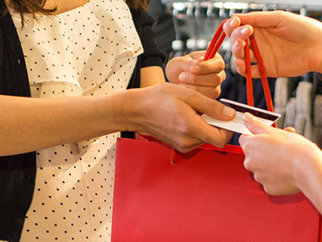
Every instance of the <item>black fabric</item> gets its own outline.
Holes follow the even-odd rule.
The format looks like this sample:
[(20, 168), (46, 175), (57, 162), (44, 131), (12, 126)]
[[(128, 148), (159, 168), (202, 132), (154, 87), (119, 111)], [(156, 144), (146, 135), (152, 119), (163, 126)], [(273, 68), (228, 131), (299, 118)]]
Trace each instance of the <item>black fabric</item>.
[(141, 10), (135, 10), (131, 9), (132, 19), (133, 17), (134, 24), (139, 35), (144, 51), (144, 53), (139, 56), (136, 65), (136, 67), (133, 72), (128, 88), (140, 88), (140, 69), (145, 67), (154, 66), (158, 66), (163, 67), (163, 63), (165, 62), (166, 56), (163, 52), (158, 49), (155, 40), (155, 34), (152, 29), (152, 25), (154, 24), (154, 19), (145, 12)]
[[(31, 202), (34, 189), (36, 166), (36, 152), (12, 156), (0, 157), (0, 239), (15, 242), (19, 241), (21, 232), (23, 227), (24, 219)], [(23, 55), (19, 40), (13, 23), (9, 14), (6, 10), (6, 6), (2, 0), (0, 2), (0, 13), (7, 13), (0, 16), (0, 94), (29, 97), (30, 93), (27, 73)], [(6, 115), (2, 113), (2, 118)], [(4, 139), (2, 142), (6, 142)]]
[[(12, 156), (0, 157), (0, 240), (7, 240), (10, 242), (19, 242), (24, 222), (25, 216), (30, 206), (34, 190), (34, 186), (36, 173), (36, 151), (30, 153)], [(0, 94), (5, 95), (30, 97), (30, 93), (28, 77), (23, 53), (17, 33), (13, 22), (5, 4), (4, 0), (0, 0)], [(153, 21), (144, 11), (131, 11), (132, 15), (142, 43), (144, 48), (145, 53), (139, 56), (139, 57), (128, 88), (136, 88), (140, 87), (140, 68), (150, 66), (162, 66), (165, 56), (162, 52), (158, 51), (154, 42), (154, 34), (151, 28)]]
[[(141, 78), (140, 73), (140, 69), (145, 67), (154, 66), (159, 66), (163, 68), (163, 64), (165, 61), (166, 57), (165, 53), (158, 49), (155, 40), (155, 34), (151, 27), (154, 23), (154, 19), (145, 12), (140, 10), (135, 10), (131, 9), (132, 17), (137, 31), (140, 37), (141, 42), (144, 50), (144, 53), (139, 56), (136, 65), (136, 67), (133, 72), (128, 88), (140, 88), (140, 80)], [(121, 136), (125, 138), (134, 138), (134, 132), (121, 132)]]
[(155, 23), (152, 27), (156, 35), (156, 43), (159, 49), (160, 49), (166, 53), (167, 57), (169, 57), (172, 51), (172, 42), (176, 37), (176, 35), (172, 15), (167, 11), (166, 6), (161, 0), (154, 0), (149, 3), (148, 13), (155, 19)]

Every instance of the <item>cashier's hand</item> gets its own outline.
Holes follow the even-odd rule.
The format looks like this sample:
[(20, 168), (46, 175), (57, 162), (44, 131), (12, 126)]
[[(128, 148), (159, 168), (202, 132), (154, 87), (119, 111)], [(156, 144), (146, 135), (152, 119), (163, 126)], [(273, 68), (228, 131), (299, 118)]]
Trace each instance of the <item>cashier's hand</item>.
[[(266, 75), (270, 77), (291, 76), (298, 76), (313, 71), (322, 72), (322, 42), (321, 38), (322, 32), (322, 23), (311, 18), (306, 17), (291, 13), (282, 11), (265, 11), (263, 12), (253, 12), (245, 14), (236, 14), (224, 24), (224, 31), (230, 38), (232, 46), (232, 51), (236, 58), (236, 64), (237, 70), (241, 75), (245, 75), (246, 69), (244, 54), (245, 41), (250, 35), (254, 34), (265, 68)], [(256, 78), (260, 77), (259, 67), (256, 64), (252, 66), (252, 76)], [(256, 63), (253, 50), (251, 46), (250, 54), (252, 63)]]
[(213, 99), (218, 98), (221, 92), (221, 83), (225, 80), (226, 76), (224, 71), (225, 65), (222, 57), (218, 54), (212, 59), (203, 62), (203, 58), (205, 54), (205, 51), (197, 51), (181, 57), (175, 57), (169, 61), (166, 67), (166, 73), (168, 80), (172, 83), (185, 86), (186, 87), (199, 92), (208, 97)]
[(265, 191), (271, 195), (285, 195), (294, 194), (300, 191), (298, 183), (301, 179), (301, 170), (307, 170), (306, 166), (309, 165), (309, 161), (310, 153), (314, 154), (313, 150), (317, 149), (316, 145), (299, 134), (296, 134), (294, 129), (290, 128), (283, 130), (268, 126), (262, 123), (256, 118), (249, 114), (244, 114), (244, 123), (253, 135), (242, 135), (239, 140), (245, 155), (244, 165), (247, 170), (253, 172), (255, 180), (263, 185)]

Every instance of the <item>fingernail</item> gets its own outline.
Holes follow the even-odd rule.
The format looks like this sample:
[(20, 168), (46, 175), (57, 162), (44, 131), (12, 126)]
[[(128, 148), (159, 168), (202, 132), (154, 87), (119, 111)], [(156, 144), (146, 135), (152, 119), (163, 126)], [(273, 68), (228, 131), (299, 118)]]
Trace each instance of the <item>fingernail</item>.
[(248, 35), (250, 33), (250, 29), (247, 27), (246, 27), (242, 29), (241, 32), (243, 35)]
[(238, 23), (237, 19), (236, 18), (232, 18), (232, 19), (229, 24), (231, 27), (235, 27)]
[(193, 72), (199, 72), (201, 69), (202, 68), (198, 65), (194, 65), (190, 67), (190, 71)]
[(232, 118), (235, 114), (235, 110), (226, 106), (223, 108), (222, 114), (227, 117), (230, 118)]
[(239, 49), (240, 47), (239, 43), (237, 41), (235, 44), (235, 49)]
[(202, 62), (204, 60), (204, 56), (202, 56), (198, 58), (197, 61), (198, 62)]
[(188, 78), (188, 73), (184, 72), (182, 72), (179, 76), (179, 80), (182, 81), (186, 81)]
[(243, 118), (247, 123), (251, 123), (251, 122), (255, 121), (256, 118), (252, 115), (251, 114), (246, 112), (246, 113), (243, 114)]

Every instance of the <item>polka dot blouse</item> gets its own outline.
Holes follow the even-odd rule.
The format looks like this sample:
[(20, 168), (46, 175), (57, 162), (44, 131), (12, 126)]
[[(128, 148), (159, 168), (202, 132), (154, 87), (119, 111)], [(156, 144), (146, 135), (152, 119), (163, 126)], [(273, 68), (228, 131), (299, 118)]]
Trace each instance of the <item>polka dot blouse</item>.
[[(53, 16), (46, 16), (38, 15), (37, 19), (27, 14), (24, 28), (21, 28), (21, 20), (19, 14), (10, 9), (20, 38), (25, 57), (30, 84), (32, 98), (54, 98), (105, 95), (109, 95), (114, 92), (126, 89), (138, 56), (143, 50), (134, 26), (130, 12), (126, 4), (121, 0), (92, 0), (86, 4), (67, 12)], [(115, 144), (119, 133), (71, 144), (64, 144), (54, 147), (37, 151), (37, 171), (34, 195), (31, 206), (27, 214), (21, 239), (22, 242), (42, 241), (90, 241), (95, 242), (110, 241), (111, 231), (113, 188), (115, 153)]]

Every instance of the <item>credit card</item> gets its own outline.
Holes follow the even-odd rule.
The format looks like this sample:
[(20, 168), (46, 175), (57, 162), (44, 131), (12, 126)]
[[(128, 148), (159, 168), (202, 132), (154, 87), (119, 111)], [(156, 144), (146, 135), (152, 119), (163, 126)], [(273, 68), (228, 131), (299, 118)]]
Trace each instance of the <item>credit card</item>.
[(243, 114), (246, 112), (250, 113), (258, 118), (262, 122), (267, 125), (271, 126), (277, 119), (281, 117), (281, 115), (277, 113), (268, 111), (266, 110), (240, 103), (230, 100), (222, 98), (220, 102), (227, 106), (234, 109), (236, 111), (236, 115), (234, 119), (229, 121), (224, 121), (213, 118), (205, 114), (201, 116), (206, 122), (213, 126), (220, 128), (243, 134), (251, 134), (251, 133), (244, 124), (243, 118)]

